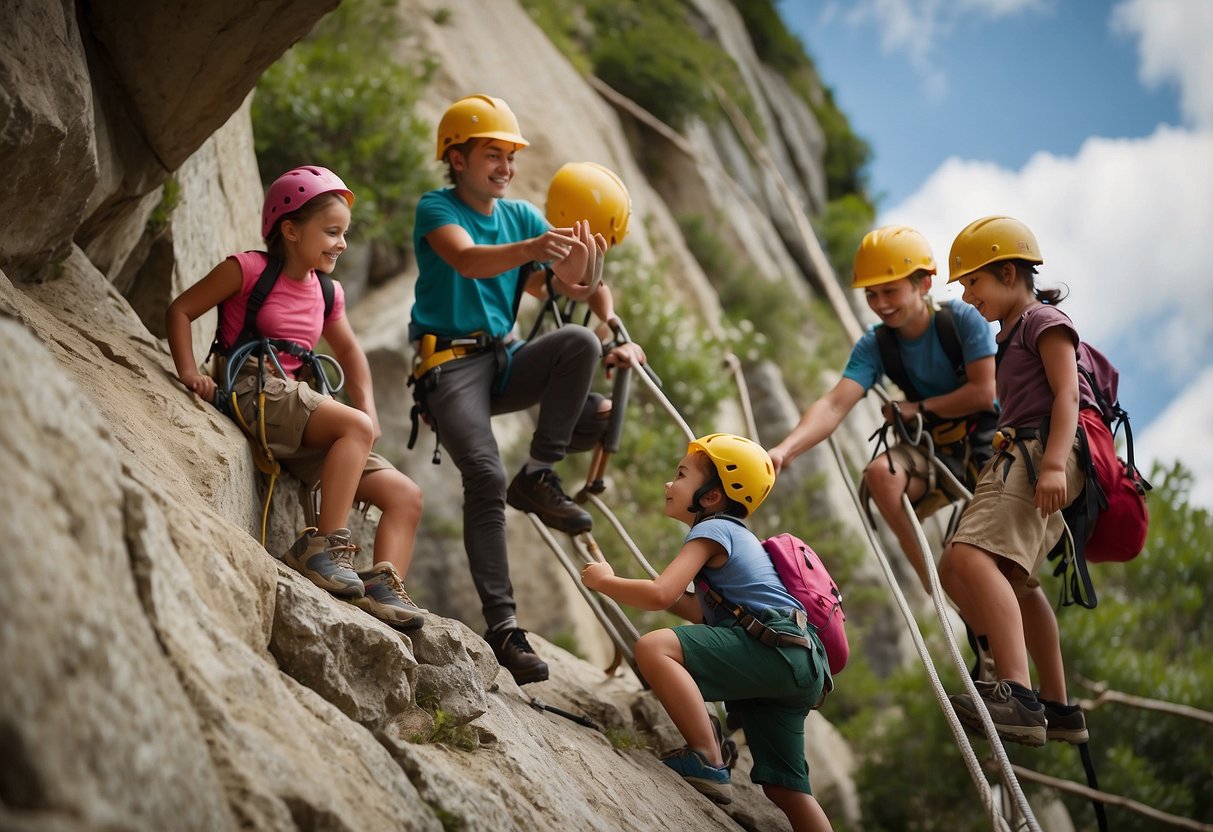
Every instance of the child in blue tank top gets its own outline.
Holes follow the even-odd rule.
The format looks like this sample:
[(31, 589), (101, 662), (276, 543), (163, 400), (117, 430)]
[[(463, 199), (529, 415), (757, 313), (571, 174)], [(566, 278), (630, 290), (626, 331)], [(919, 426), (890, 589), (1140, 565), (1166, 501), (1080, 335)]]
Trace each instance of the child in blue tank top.
[[(650, 610), (666, 609), (695, 623), (648, 633), (636, 643), (637, 666), (688, 744), (662, 759), (701, 793), (718, 803), (732, 802), (730, 776), (708, 715), (706, 701), (724, 701), (731, 715), (740, 717), (755, 762), (750, 777), (787, 816), (795, 832), (831, 830), (829, 819), (812, 795), (804, 746), (804, 720), (832, 684), (824, 647), (806, 620), (803, 607), (786, 591), (762, 545), (742, 521), (756, 511), (774, 483), (774, 469), (766, 452), (753, 441), (728, 434), (712, 434), (691, 442), (671, 481), (665, 484), (665, 514), (691, 527), (677, 556), (654, 581), (617, 578), (607, 562), (586, 565), (581, 579), (586, 586), (632, 606)], [(762, 621), (779, 645), (774, 647), (743, 629), (731, 615), (704, 603), (705, 582)], [(697, 585), (693, 596), (684, 590), (693, 579)]]

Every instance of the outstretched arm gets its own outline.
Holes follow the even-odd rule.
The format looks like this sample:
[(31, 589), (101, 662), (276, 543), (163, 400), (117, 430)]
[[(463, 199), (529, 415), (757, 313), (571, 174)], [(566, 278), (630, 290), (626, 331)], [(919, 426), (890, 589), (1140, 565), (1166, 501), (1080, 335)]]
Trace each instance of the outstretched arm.
[(616, 577), (610, 564), (601, 562), (591, 563), (584, 568), (582, 575), (583, 584), (588, 588), (605, 594), (619, 602), (642, 609), (655, 611), (670, 609), (684, 600), (686, 588), (707, 561), (716, 555), (725, 553), (720, 543), (702, 538), (696, 538), (685, 543), (677, 556), (655, 580)]
[(854, 380), (844, 377), (824, 396), (812, 404), (805, 412), (800, 421), (787, 437), (768, 451), (777, 475), (784, 466), (831, 435), (845, 417), (864, 395), (864, 389)]
[(490, 278), (533, 261), (560, 261), (571, 256), (586, 257), (585, 244), (569, 228), (551, 229), (539, 236), (518, 242), (498, 245), (477, 245), (466, 229), (454, 223), (437, 227), (425, 237), (435, 252), (459, 274), (472, 279)]

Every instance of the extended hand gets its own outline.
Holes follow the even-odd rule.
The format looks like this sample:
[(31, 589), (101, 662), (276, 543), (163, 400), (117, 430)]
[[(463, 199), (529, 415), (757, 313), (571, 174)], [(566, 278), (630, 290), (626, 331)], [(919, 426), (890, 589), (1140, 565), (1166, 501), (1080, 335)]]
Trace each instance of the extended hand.
[(609, 563), (603, 562), (593, 562), (584, 567), (581, 577), (584, 586), (592, 590), (599, 590), (604, 584), (606, 580), (614, 576), (613, 569)]

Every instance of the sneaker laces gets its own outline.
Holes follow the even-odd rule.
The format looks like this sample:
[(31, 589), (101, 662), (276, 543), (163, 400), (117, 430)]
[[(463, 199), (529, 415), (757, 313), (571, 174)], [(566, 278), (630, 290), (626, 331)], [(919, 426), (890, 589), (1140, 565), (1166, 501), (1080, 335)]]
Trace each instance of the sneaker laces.
[(526, 637), (524, 629), (514, 629), (509, 631), (507, 636), (502, 643), (503, 648), (511, 643), (519, 652), (534, 654), (534, 651)]
[(394, 567), (381, 573), (385, 575), (390, 590), (410, 606), (417, 607), (405, 589), (403, 582), (396, 571)]
[(326, 545), (325, 550), (330, 556), (334, 564), (354, 570), (354, 558), (360, 547), (350, 541), (346, 541), (333, 543), (331, 538), (329, 538), (329, 545)]
[(538, 472), (538, 485), (545, 490), (551, 493), (556, 498), (558, 502), (573, 502), (571, 498), (564, 492), (560, 478), (553, 469), (548, 469)]

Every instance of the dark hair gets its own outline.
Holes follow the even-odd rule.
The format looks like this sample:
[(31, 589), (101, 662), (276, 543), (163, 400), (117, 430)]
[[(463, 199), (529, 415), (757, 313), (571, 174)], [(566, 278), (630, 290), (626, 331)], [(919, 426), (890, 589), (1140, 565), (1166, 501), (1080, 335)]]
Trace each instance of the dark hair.
[(921, 285), (925, 279), (932, 276), (932, 273), (926, 269), (918, 269), (907, 277), (915, 288)]
[(724, 484), (714, 463), (705, 452), (699, 451), (698, 455), (706, 459), (707, 480), (696, 492), (694, 496), (694, 503), (691, 508), (701, 514), (703, 509), (699, 507), (701, 498), (714, 488), (719, 488), (725, 500), (725, 508), (719, 514), (744, 520), (749, 514), (748, 507), (728, 496)]
[(444, 152), (443, 159), (447, 165), (447, 178), (451, 185), (457, 185), (456, 173), (450, 161), (450, 153), (453, 151), (458, 151), (466, 158), (469, 154), (477, 142), (477, 138), (471, 138), (461, 143), (449, 146)]
[(297, 224), (303, 223), (321, 210), (330, 202), (330, 198), (338, 200), (345, 204), (345, 198), (339, 193), (330, 191), (319, 195), (311, 199), (298, 209), (294, 211), (283, 215), (277, 219), (266, 238), (266, 248), (268, 253), (280, 260), (286, 261), (281, 230), (282, 223), (289, 220)]
[(1014, 259), (989, 264), (986, 269), (993, 272), (997, 275), (998, 268), (1004, 263), (1009, 263), (1015, 268), (1017, 276), (1025, 282), (1028, 288), (1039, 302), (1057, 306), (1068, 296), (1068, 286), (1066, 290), (1056, 288), (1050, 289), (1037, 289), (1035, 283), (1035, 278), (1037, 274), (1036, 264), (1020, 259)]

